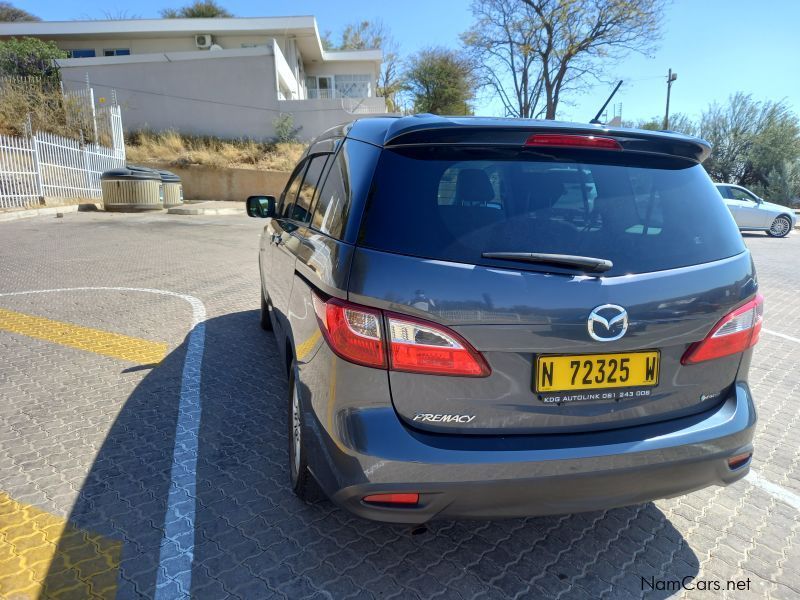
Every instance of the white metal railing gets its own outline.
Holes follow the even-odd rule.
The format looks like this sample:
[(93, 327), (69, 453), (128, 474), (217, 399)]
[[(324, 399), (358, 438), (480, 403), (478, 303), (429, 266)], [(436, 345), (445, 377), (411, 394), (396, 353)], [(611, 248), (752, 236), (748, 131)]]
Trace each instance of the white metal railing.
[(124, 141), (120, 131), (113, 147), (106, 147), (95, 144), (84, 145), (77, 141), (41, 131), (28, 138), (0, 136), (0, 208), (23, 208), (39, 204), (40, 197), (81, 198), (101, 198), (100, 176), (102, 172), (125, 165)]
[(332, 99), (337, 97), (336, 91), (333, 89), (325, 89), (311, 88), (307, 90), (307, 94), (309, 99)]
[(342, 109), (347, 112), (353, 114), (381, 114), (387, 112), (386, 100), (382, 97), (366, 97), (364, 98), (341, 98)]
[(33, 138), (22, 138), (0, 135), (0, 208), (6, 208), (23, 207), (38, 203), (38, 199), (42, 194), (38, 168), (36, 160), (36, 153)]

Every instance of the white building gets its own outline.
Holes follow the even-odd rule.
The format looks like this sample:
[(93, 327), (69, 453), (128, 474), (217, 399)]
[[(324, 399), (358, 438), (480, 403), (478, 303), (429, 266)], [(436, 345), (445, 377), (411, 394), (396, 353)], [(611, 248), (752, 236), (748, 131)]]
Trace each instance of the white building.
[(329, 127), (363, 114), (386, 113), (385, 99), (376, 96), (375, 86), (382, 58), (381, 50), (324, 51), (314, 16), (189, 19), (152, 19), (54, 22), (17, 22), (0, 24), (0, 39), (28, 36), (53, 41), (71, 56), (59, 61), (66, 88), (84, 85), (88, 78), (98, 97), (109, 96), (113, 89), (121, 106), (126, 130), (148, 129), (157, 130), (173, 129), (181, 132), (235, 138), (269, 139), (274, 133), (273, 121), (281, 114), (292, 113), (301, 138), (309, 139)]

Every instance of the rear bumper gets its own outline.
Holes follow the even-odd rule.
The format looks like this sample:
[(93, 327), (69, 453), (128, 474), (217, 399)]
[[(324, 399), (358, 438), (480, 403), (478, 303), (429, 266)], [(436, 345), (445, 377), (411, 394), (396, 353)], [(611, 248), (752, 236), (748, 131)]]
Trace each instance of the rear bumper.
[[(745, 476), (750, 463), (732, 472), (726, 458), (751, 451), (756, 412), (747, 384), (739, 383), (727, 399), (713, 409), (700, 414), (667, 422), (610, 431), (572, 434), (496, 437), (460, 436), (422, 433), (402, 425), (392, 409), (375, 408), (351, 413), (344, 424), (347, 435), (335, 438), (310, 413), (309, 422), (322, 444), (311, 463), (314, 475), (334, 502), (364, 518), (386, 522), (421, 523), (434, 518), (503, 518), (591, 511), (639, 503), (679, 495), (711, 485), (727, 485)], [(419, 492), (420, 504), (412, 509), (367, 505), (360, 499), (369, 494), (399, 492)]]

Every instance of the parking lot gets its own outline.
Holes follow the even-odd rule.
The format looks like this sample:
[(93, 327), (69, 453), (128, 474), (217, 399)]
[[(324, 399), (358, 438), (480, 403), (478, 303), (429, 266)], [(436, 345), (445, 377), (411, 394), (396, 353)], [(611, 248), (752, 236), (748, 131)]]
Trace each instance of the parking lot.
[(197, 598), (506, 598), (753, 597), (796, 598), (800, 595), (800, 347), (800, 232), (783, 239), (747, 235), (766, 300), (765, 330), (755, 355), (750, 381), (760, 410), (752, 475), (737, 484), (645, 505), (585, 514), (491, 522), (432, 522), (426, 532), (358, 520), (327, 502), (305, 506), (290, 493), (286, 471), (285, 378), (272, 336), (258, 328), (259, 277), (256, 262), (260, 223), (242, 216), (206, 217), (72, 213), (61, 218), (43, 217), (0, 225), (0, 598), (172, 598), (185, 593)]

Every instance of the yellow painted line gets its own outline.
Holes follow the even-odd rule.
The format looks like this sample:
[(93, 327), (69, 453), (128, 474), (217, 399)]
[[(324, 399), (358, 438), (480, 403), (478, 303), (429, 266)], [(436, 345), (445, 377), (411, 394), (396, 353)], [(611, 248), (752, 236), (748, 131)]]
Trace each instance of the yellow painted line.
[(305, 358), (315, 347), (321, 338), (321, 332), (318, 328), (315, 333), (306, 340), (296, 347), (296, 354), (298, 362), (302, 362)]
[(160, 362), (165, 356), (168, 348), (167, 344), (147, 340), (30, 315), (0, 308), (0, 330), (39, 339), (77, 349), (141, 364), (152, 364)]
[(17, 502), (0, 490), (0, 598), (12, 600), (36, 600), (40, 598), (115, 598), (122, 542), (75, 528), (65, 520), (35, 507)]

